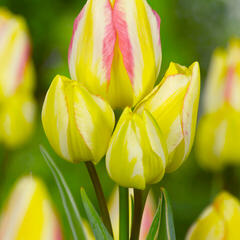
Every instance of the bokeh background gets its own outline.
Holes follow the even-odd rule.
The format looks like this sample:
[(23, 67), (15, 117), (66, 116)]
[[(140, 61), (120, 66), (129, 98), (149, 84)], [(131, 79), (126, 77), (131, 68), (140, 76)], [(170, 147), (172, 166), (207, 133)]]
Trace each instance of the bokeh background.
[[(6, 152), (0, 145), (0, 207), (1, 209), (14, 181), (20, 176), (31, 173), (42, 178), (47, 186), (58, 211), (61, 222), (64, 227), (65, 239), (71, 239), (71, 235), (56, 184), (49, 169), (41, 156), (39, 149), (40, 144), (44, 145), (49, 151), (62, 171), (84, 216), (79, 192), (81, 185), (86, 189), (92, 201), (97, 205), (93, 188), (84, 165), (80, 164), (76, 165), (69, 164), (57, 157), (50, 147), (43, 131), (40, 118), (40, 113), (43, 100), (47, 90), (53, 78), (57, 74), (69, 76), (67, 59), (68, 47), (71, 38), (74, 19), (78, 14), (86, 0), (1, 0), (0, 5), (8, 8), (14, 13), (23, 15), (27, 21), (32, 38), (34, 62), (37, 74), (37, 85), (35, 93), (38, 103), (38, 115), (34, 134), (28, 142), (21, 148), (11, 152)], [(149, 0), (150, 5), (158, 12), (161, 18), (161, 35), (163, 60), (159, 82), (171, 60), (184, 65), (189, 65), (196, 60), (200, 62), (203, 88), (212, 51), (218, 46), (225, 46), (230, 37), (240, 35), (240, 0)], [(170, 196), (174, 213), (177, 239), (184, 239), (187, 230), (202, 210), (211, 200), (212, 196), (213, 174), (202, 170), (198, 165), (193, 149), (191, 155), (181, 168), (172, 174), (167, 174), (161, 182), (153, 188), (157, 191), (160, 186), (165, 186)], [(105, 170), (104, 160), (97, 167), (107, 199), (115, 185), (109, 178)], [(240, 190), (234, 189), (234, 182), (240, 182), (240, 168), (227, 170), (226, 176), (235, 194), (239, 196)], [(4, 157), (7, 157), (7, 162), (3, 163)]]

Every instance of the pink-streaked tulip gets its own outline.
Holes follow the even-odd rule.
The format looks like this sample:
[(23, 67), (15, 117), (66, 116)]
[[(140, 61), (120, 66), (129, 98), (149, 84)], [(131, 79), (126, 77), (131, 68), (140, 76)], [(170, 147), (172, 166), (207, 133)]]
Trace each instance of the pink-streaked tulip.
[(205, 89), (204, 96), (204, 113), (209, 113), (217, 111), (218, 109), (222, 107), (224, 103), (228, 102), (236, 111), (240, 111), (240, 57), (240, 39), (231, 39), (227, 50), (217, 48), (213, 54), (211, 62)]
[(26, 24), (23, 18), (12, 14), (4, 8), (0, 8), (0, 101), (6, 97), (11, 96), (17, 92), (23, 92), (29, 93), (33, 88), (35, 75), (33, 65), (31, 59), (31, 48), (29, 36)]
[(159, 73), (161, 62), (160, 25), (160, 19), (157, 13), (151, 9), (146, 0), (110, 0), (88, 0), (86, 4), (76, 19), (74, 23), (73, 35), (69, 49), (69, 66), (71, 78), (82, 83), (93, 93), (101, 96), (108, 101), (113, 108), (129, 106), (133, 106), (147, 94), (151, 91)]
[(12, 191), (6, 204), (1, 215), (0, 224), (0, 240), (38, 240), (42, 239), (47, 240), (62, 240), (63, 238), (60, 225), (57, 216), (50, 200), (45, 186), (42, 181), (37, 178), (30, 176), (26, 176), (18, 180)]

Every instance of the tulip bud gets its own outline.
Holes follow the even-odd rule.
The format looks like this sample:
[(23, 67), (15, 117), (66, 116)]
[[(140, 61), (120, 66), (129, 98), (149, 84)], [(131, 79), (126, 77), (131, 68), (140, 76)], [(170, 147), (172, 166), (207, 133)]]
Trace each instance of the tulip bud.
[(203, 240), (207, 239), (216, 240), (236, 240), (240, 239), (239, 223), (240, 221), (240, 203), (236, 198), (225, 192), (223, 192), (217, 196), (212, 205), (206, 208), (195, 224), (191, 227), (187, 235), (186, 240)]
[(239, 138), (240, 140), (240, 112), (238, 112), (227, 103), (217, 111), (212, 113), (207, 114), (200, 119), (196, 141), (196, 151), (200, 165), (205, 168), (213, 170), (220, 170), (226, 165), (231, 164), (235, 164), (240, 163)]
[(17, 239), (31, 240), (36, 239), (57, 240), (61, 240), (62, 238), (61, 228), (52, 205), (45, 187), (42, 182), (38, 179), (31, 176), (27, 176), (20, 179), (16, 184), (13, 189), (2, 213), (0, 223), (0, 239), (4, 240)]
[(169, 158), (166, 170), (167, 172), (171, 172), (175, 170), (180, 166), (190, 153), (192, 146), (194, 140), (198, 109), (200, 90), (200, 75), (199, 64), (195, 61), (189, 68), (173, 63), (171, 63), (161, 83), (141, 102), (136, 107), (135, 111), (139, 113), (146, 109), (154, 116), (166, 139)]
[(240, 65), (240, 40), (232, 39), (227, 50), (221, 49), (216, 49), (212, 57), (204, 94), (204, 110), (205, 114), (217, 111), (220, 108), (227, 102), (227, 103), (238, 111), (240, 111), (240, 94), (239, 96), (240, 88), (240, 73), (239, 69)]
[(49, 89), (44, 102), (42, 113), (42, 122), (47, 137), (50, 143), (57, 154), (68, 161), (76, 163), (82, 161), (92, 161), (97, 164), (105, 154), (107, 149), (108, 145), (114, 126), (115, 121), (114, 114), (110, 106), (105, 101), (98, 97), (89, 93), (87, 89), (77, 82), (58, 75), (53, 81)]
[(0, 140), (9, 148), (14, 148), (19, 146), (25, 143), (29, 138), (32, 133), (34, 128), (34, 124), (36, 108), (36, 104), (32, 97), (20, 94), (15, 94), (15, 95), (4, 100), (0, 108)]
[(151, 114), (144, 110), (141, 115), (132, 112), (130, 108), (126, 108), (122, 114), (117, 125), (110, 142), (106, 157), (106, 162), (108, 173), (115, 182), (124, 187), (131, 187), (139, 189), (144, 189), (147, 184), (151, 184), (159, 182), (162, 178), (164, 174), (167, 161), (167, 150), (165, 145), (165, 141), (157, 124)]
[(0, 101), (5, 98), (11, 96), (17, 92), (26, 93), (30, 93), (33, 88), (35, 75), (33, 65), (30, 58), (31, 50), (30, 42), (28, 33), (27, 28), (25, 22), (21, 17), (12, 15), (11, 13), (4, 9), (0, 7), (0, 71)]
[(161, 62), (160, 25), (160, 19), (157, 13), (151, 9), (146, 0), (119, 0), (115, 1), (111, 0), (88, 0), (85, 6), (76, 19), (74, 23), (73, 35), (69, 49), (69, 66), (71, 78), (80, 82), (91, 92), (102, 97), (108, 101), (113, 108), (129, 106), (133, 106), (147, 94), (151, 91), (159, 73)]

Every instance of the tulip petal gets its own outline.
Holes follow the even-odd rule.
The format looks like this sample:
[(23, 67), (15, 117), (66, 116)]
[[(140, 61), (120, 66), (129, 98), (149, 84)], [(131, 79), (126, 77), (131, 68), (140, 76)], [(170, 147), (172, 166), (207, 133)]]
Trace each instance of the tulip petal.
[(113, 11), (113, 20), (116, 31), (117, 31), (120, 51), (123, 57), (123, 61), (135, 93), (134, 103), (136, 103), (145, 95), (150, 92), (157, 78), (160, 68), (161, 60), (160, 29), (160, 19), (155, 11), (154, 13), (153, 11), (145, 0), (134, 1), (122, 0), (116, 0)]
[(212, 207), (208, 207), (203, 213), (198, 220), (190, 229), (187, 235), (186, 240), (203, 240), (203, 239), (220, 240), (225, 239), (225, 231), (224, 221), (218, 214), (216, 210)]
[[(92, 92), (102, 96), (106, 96), (106, 90), (110, 80), (111, 74), (111, 69), (113, 58), (116, 35), (112, 20), (112, 7), (109, 0), (89, 0), (76, 19), (74, 25), (73, 35), (69, 50), (69, 68), (72, 79), (77, 80), (84, 83), (87, 88)], [(87, 81), (83, 80), (87, 79)]]
[(29, 240), (35, 239), (58, 240), (62, 240), (62, 235), (59, 223), (56, 216), (47, 193), (45, 187), (41, 181), (31, 176), (26, 176), (21, 179), (17, 184), (14, 189), (5, 208), (1, 217), (0, 224), (0, 239), (11, 239), (22, 240), (20, 239)]

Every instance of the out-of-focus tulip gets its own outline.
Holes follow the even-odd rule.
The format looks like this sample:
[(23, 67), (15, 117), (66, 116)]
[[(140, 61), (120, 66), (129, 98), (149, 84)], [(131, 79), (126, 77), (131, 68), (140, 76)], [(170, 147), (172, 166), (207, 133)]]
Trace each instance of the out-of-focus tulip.
[(198, 109), (200, 90), (200, 73), (199, 64), (195, 61), (189, 68), (173, 63), (171, 63), (161, 83), (144, 99), (136, 107), (136, 111), (139, 113), (146, 109), (154, 116), (166, 139), (169, 158), (166, 168), (167, 173), (175, 170), (180, 166), (190, 153), (194, 139), (195, 133)]
[(232, 107), (227, 103), (223, 107), (216, 112), (210, 113), (202, 117), (199, 124), (197, 137), (196, 142), (196, 152), (198, 156), (199, 162), (202, 167), (213, 170), (220, 170), (227, 164), (237, 164), (240, 160), (239, 142), (240, 136), (240, 112), (238, 112)]
[(20, 179), (16, 184), (5, 206), (1, 215), (0, 224), (0, 239), (3, 240), (17, 239), (32, 240), (44, 239), (45, 240), (62, 240), (62, 235), (60, 225), (52, 205), (45, 187), (42, 182), (38, 179), (31, 176), (27, 176)]
[(110, 103), (113, 108), (118, 107), (133, 106), (147, 94), (151, 91), (159, 73), (161, 62), (160, 25), (160, 19), (157, 13), (151, 9), (146, 0), (88, 0), (85, 6), (75, 20), (72, 39), (69, 50), (69, 65), (71, 78), (84, 84), (90, 92), (101, 96)]
[(240, 240), (240, 231), (239, 227), (240, 217), (240, 203), (236, 198), (225, 192), (223, 192), (217, 196), (212, 205), (206, 208), (195, 224), (191, 227), (187, 235), (186, 240), (209, 240), (207, 239), (216, 240)]
[(157, 123), (151, 115), (151, 114), (144, 110), (142, 114), (133, 113), (130, 108), (126, 108), (121, 116), (112, 137), (106, 156), (106, 162), (108, 173), (113, 180), (120, 185), (126, 187), (131, 187), (139, 189), (144, 189), (147, 184), (151, 184), (159, 182), (162, 178), (165, 172), (165, 167), (167, 163), (167, 151), (166, 144), (159, 127)]
[(215, 50), (212, 58), (204, 95), (204, 107), (203, 109), (204, 113), (199, 123), (199, 127), (196, 144), (196, 149), (200, 165), (211, 170), (221, 170), (225, 165), (232, 164), (240, 164), (240, 153), (238, 144), (240, 135), (240, 53), (240, 40), (232, 39), (227, 50), (221, 49)]
[(114, 126), (115, 121), (114, 114), (109, 104), (97, 96), (90, 94), (87, 89), (76, 81), (71, 80), (63, 76), (57, 75), (53, 81), (49, 89), (44, 102), (42, 113), (42, 122), (47, 137), (54, 150), (62, 157), (70, 162), (91, 161), (97, 163), (105, 155), (111, 136)]
[(4, 8), (0, 8), (0, 101), (5, 98), (11, 96), (17, 92), (28, 93), (32, 91), (34, 83), (35, 78), (33, 65), (30, 57), (31, 55), (31, 49), (29, 36), (27, 28), (24, 19), (18, 16), (13, 15)]
[[(150, 192), (147, 198), (143, 214), (141, 226), (140, 231), (140, 235), (139, 240), (145, 240), (149, 231), (151, 225), (155, 214), (156, 209), (156, 205), (153, 197), (151, 192)], [(114, 240), (118, 240), (119, 238), (119, 191), (117, 187), (113, 190), (108, 202), (108, 207), (111, 219), (113, 229), (114, 239)], [(84, 222), (84, 225), (86, 233), (88, 240), (93, 240), (95, 239), (92, 232), (90, 227), (87, 222)], [(131, 194), (133, 197), (133, 189), (129, 189), (129, 208), (130, 206), (129, 215), (129, 222), (131, 225), (131, 221), (132, 217), (131, 215), (132, 211), (131, 210), (133, 206), (132, 207)]]
[(2, 142), (9, 148), (15, 148), (25, 143), (32, 133), (34, 128), (34, 124), (36, 108), (36, 104), (33, 98), (29, 96), (21, 94), (16, 94), (11, 97), (5, 99), (0, 107), (0, 142)]

